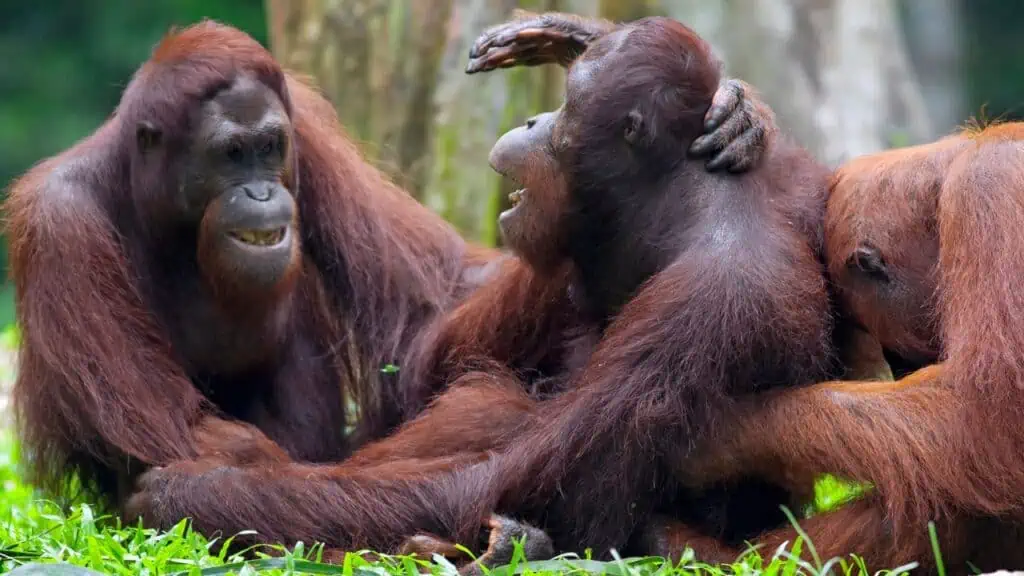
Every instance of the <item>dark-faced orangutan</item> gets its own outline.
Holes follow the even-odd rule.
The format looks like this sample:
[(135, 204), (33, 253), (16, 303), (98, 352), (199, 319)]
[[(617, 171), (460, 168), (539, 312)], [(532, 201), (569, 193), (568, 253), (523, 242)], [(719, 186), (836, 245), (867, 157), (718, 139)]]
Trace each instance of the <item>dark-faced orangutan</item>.
[[(805, 521), (802, 526), (823, 558), (857, 553), (875, 570), (917, 561), (926, 571), (936, 569), (927, 523), (934, 520), (945, 567), (954, 574), (1024, 567), (1024, 434), (1019, 423), (1024, 414), (1024, 342), (1017, 316), (1024, 318), (1024, 302), (1014, 282), (1024, 276), (1019, 255), (1024, 245), (1024, 124), (1012, 123), (970, 129), (933, 143), (877, 153), (849, 161), (834, 173), (825, 220), (828, 272), (837, 289), (841, 310), (880, 341), (900, 380), (893, 382), (830, 382), (800, 390), (778, 391), (736, 407), (733, 426), (714, 446), (706, 445), (689, 469), (688, 485), (700, 486), (751, 474), (764, 474), (795, 490), (811, 485), (821, 472), (874, 485), (870, 498)], [(746, 108), (735, 122), (760, 124), (764, 133), (775, 133), (773, 121)], [(766, 534), (755, 542), (770, 550), (797, 535), (789, 529)], [(686, 534), (672, 529), (661, 531), (663, 541), (674, 540), (676, 551), (687, 541)], [(762, 155), (764, 143), (738, 145), (736, 154)], [(719, 551), (708, 558), (726, 559), (736, 550)]]
[[(754, 475), (740, 483), (721, 484), (704, 493), (688, 492), (676, 479), (694, 448), (712, 442), (733, 422), (726, 417), (738, 403), (773, 388), (812, 384), (834, 372), (829, 295), (821, 260), (822, 216), (829, 172), (802, 149), (777, 139), (744, 174), (709, 173), (686, 154), (699, 136), (719, 81), (718, 66), (705, 42), (680, 23), (661, 17), (610, 28), (570, 61), (564, 105), (503, 136), (492, 152), (492, 165), (522, 187), (514, 195), (515, 206), (500, 217), (505, 241), (531, 264), (535, 273), (564, 266), (570, 296), (600, 330), (600, 340), (558, 395), (534, 406), (529, 420), (502, 451), (488, 461), (456, 472), (447, 492), (458, 496), (437, 506), (458, 511), (454, 540), (471, 543), (474, 526), (493, 511), (532, 523), (549, 533), (557, 551), (629, 552), (638, 543), (639, 529), (658, 513), (703, 523), (711, 510), (726, 508), (726, 530), (715, 534), (729, 540), (761, 527), (787, 497)], [(510, 63), (508, 53), (495, 49), (491, 38), (506, 38), (501, 28), (487, 33), (474, 50), (470, 70), (489, 70)], [(738, 494), (755, 507), (745, 511), (728, 508)], [(746, 131), (740, 139), (763, 137)]]
[[(422, 326), (463, 296), (496, 253), (468, 246), (453, 229), (366, 164), (340, 130), (332, 107), (309, 87), (284, 74), (266, 50), (239, 30), (206, 22), (167, 36), (129, 84), (114, 115), (96, 132), (67, 151), (36, 166), (13, 185), (6, 208), (18, 317), (24, 335), (14, 396), (18, 426), (32, 480), (49, 491), (60, 492), (73, 472), (95, 496), (121, 501), (138, 471), (204, 456), (242, 465), (257, 460), (340, 461), (353, 443), (380, 436), (399, 423), (407, 408), (393, 378), (380, 370), (386, 363), (400, 364)], [(346, 436), (348, 402), (359, 408), (355, 437)]]

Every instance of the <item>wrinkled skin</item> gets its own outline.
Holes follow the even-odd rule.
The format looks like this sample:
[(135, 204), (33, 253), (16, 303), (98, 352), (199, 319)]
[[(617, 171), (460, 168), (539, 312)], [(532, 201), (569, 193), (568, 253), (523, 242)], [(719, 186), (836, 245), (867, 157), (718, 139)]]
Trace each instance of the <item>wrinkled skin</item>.
[[(283, 181), (290, 157), (290, 121), (280, 101), (271, 89), (244, 76), (202, 106), (198, 128), (193, 132), (181, 181), (181, 219), (188, 224), (200, 223), (200, 249), (208, 277), (229, 282), (234, 289), (259, 293), (274, 290), (300, 262), (295, 200)], [(160, 154), (160, 136), (140, 126), (140, 144), (148, 155)]]
[[(505, 244), (511, 247), (537, 270), (551, 270), (564, 261), (566, 228), (561, 221), (567, 204), (565, 184), (551, 147), (552, 135), (559, 117), (558, 112), (541, 114), (529, 119), (525, 124), (506, 133), (495, 144), (490, 154), (490, 164), (495, 171), (514, 181), (519, 188), (509, 196), (512, 206), (499, 215), (499, 225)], [(531, 187), (543, 187), (545, 194), (530, 194)]]

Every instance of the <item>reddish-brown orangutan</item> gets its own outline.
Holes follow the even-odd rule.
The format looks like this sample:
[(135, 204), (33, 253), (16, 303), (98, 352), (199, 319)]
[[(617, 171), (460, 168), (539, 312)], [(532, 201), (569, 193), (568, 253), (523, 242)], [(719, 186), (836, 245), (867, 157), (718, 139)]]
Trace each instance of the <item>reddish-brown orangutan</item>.
[[(703, 42), (679, 23), (657, 18), (621, 28), (571, 67), (565, 111), (540, 117), (501, 139), (492, 156), (496, 167), (526, 186), (516, 207), (501, 218), (505, 238), (531, 265), (504, 264), (491, 281), (429, 333), (439, 345), (408, 366), (453, 385), (424, 415), (381, 444), (369, 446), (341, 466), (276, 463), (244, 467), (218, 461), (181, 462), (147, 474), (136, 497), (141, 510), (157, 509), (157, 518), (191, 518), (199, 530), (231, 533), (254, 528), (266, 541), (322, 541), (332, 548), (398, 550), (405, 537), (417, 532), (474, 545), (482, 524), (492, 528), (495, 558), (501, 558), (505, 533), (522, 526), (490, 516), (496, 506), (553, 529), (559, 549), (626, 547), (636, 525), (682, 498), (667, 465), (716, 429), (711, 428), (722, 405), (751, 390), (818, 381), (832, 368), (827, 291), (818, 252), (827, 171), (794, 146), (775, 145), (759, 168), (743, 175), (710, 174), (686, 152), (692, 141), (725, 113), (712, 107), (719, 72)], [(460, 468), (452, 474), (410, 473), (402, 458), (449, 457), (459, 442), (467, 450), (503, 449), (497, 460)], [(588, 355), (594, 328), (604, 333), (596, 354)], [(563, 481), (578, 480), (578, 489), (559, 494)], [(554, 503), (547, 518), (534, 514), (550, 500)], [(773, 202), (764, 202), (762, 189), (773, 191)]]
[(258, 458), (337, 462), (349, 454), (347, 400), (360, 407), (354, 442), (384, 435), (408, 412), (393, 377), (380, 373), (383, 364), (400, 364), (421, 328), (465, 294), (494, 253), (467, 245), (449, 226), (366, 164), (340, 130), (332, 107), (309, 87), (283, 73), (265, 48), (238, 30), (206, 22), (167, 36), (129, 84), (115, 114), (89, 138), (37, 166), (13, 185), (6, 208), (18, 317), (24, 336), (14, 400), (31, 480), (56, 493), (73, 472), (95, 496), (120, 500), (134, 475), (150, 467), (207, 455), (242, 465)]
[[(558, 250), (570, 266), (566, 278), (576, 303), (601, 329), (600, 341), (555, 397), (536, 406), (531, 420), (496, 458), (455, 474), (456, 493), (464, 496), (472, 485), (481, 499), (443, 505), (458, 508), (467, 528), (493, 510), (532, 522), (549, 533), (557, 550), (628, 550), (642, 524), (660, 511), (703, 522), (723, 508), (733, 537), (745, 527), (729, 514), (730, 495), (744, 486), (723, 485), (715, 500), (683, 491), (672, 470), (698, 445), (715, 440), (734, 402), (773, 387), (808, 384), (832, 372), (831, 321), (827, 286), (819, 256), (822, 215), (828, 172), (797, 147), (776, 141), (756, 168), (740, 175), (710, 174), (687, 157), (718, 85), (718, 67), (705, 43), (679, 22), (654, 18), (611, 28), (570, 63), (564, 107), (553, 113), (543, 114), (503, 137), (492, 152), (493, 167), (521, 185), (513, 208), (501, 216), (505, 241), (538, 269), (553, 268)], [(494, 48), (506, 28), (523, 31), (521, 21), (490, 31), (475, 48), (469, 71), (490, 70), (509, 63), (508, 51)], [(780, 494), (754, 479), (766, 508), (779, 515)], [(461, 358), (469, 343), (458, 341), (451, 356)], [(558, 14), (540, 17), (548, 26), (560, 22)], [(471, 543), (472, 533), (461, 533), (457, 540)]]
[[(933, 143), (869, 155), (847, 162), (834, 174), (825, 222), (828, 269), (845, 313), (875, 336), (900, 372), (919, 369), (895, 382), (830, 382), (798, 390), (772, 391), (754, 401), (737, 403), (730, 419), (735, 424), (686, 463), (683, 475), (687, 485), (696, 486), (760, 473), (795, 490), (809, 486), (823, 472), (874, 484), (872, 497), (802, 523), (822, 558), (857, 553), (878, 569), (916, 561), (926, 570), (934, 570), (934, 555), (926, 524), (934, 519), (945, 566), (954, 573), (1024, 567), (1024, 441), (1019, 423), (1024, 414), (1020, 393), (1024, 380), (1024, 339), (1018, 326), (1024, 321), (1024, 298), (1013, 283), (1024, 274), (1018, 253), (1024, 248), (1024, 124), (1013, 123), (969, 130)], [(651, 533), (670, 552), (689, 542), (709, 559), (730, 559), (738, 551), (712, 546), (705, 550), (687, 527), (676, 526)], [(755, 540), (769, 551), (797, 535), (787, 528)], [(754, 116), (742, 121), (762, 124), (769, 143), (775, 130), (770, 118)], [(762, 154), (761, 145), (741, 145), (736, 152)]]

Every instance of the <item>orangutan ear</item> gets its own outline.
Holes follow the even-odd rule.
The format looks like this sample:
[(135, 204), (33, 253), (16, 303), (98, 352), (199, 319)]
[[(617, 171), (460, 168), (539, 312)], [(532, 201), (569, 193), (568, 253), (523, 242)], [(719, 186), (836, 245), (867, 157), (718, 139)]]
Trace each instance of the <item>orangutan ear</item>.
[(862, 244), (856, 248), (850, 258), (850, 264), (861, 272), (876, 279), (888, 281), (889, 275), (887, 265), (881, 253), (876, 247), (866, 244)]
[(635, 145), (641, 140), (643, 132), (645, 128), (645, 124), (643, 116), (640, 111), (634, 109), (628, 113), (625, 120), (624, 137), (627, 143), (631, 145)]
[(138, 123), (136, 130), (136, 139), (139, 152), (144, 153), (156, 147), (161, 143), (162, 137), (162, 130), (150, 121), (144, 120)]

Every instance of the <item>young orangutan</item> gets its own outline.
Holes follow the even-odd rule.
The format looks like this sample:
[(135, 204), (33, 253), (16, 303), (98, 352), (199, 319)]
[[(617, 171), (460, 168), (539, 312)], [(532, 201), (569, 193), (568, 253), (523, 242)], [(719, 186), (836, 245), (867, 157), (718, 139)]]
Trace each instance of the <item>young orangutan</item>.
[[(620, 26), (587, 49), (568, 71), (565, 106), (503, 136), (492, 152), (492, 166), (521, 185), (514, 207), (501, 216), (505, 239), (540, 271), (569, 260), (572, 293), (601, 329), (601, 340), (559, 395), (535, 407), (531, 421), (490, 461), (460, 471), (452, 481), (452, 494), (479, 496), (440, 506), (456, 512), (463, 530), (495, 511), (536, 523), (551, 535), (556, 550), (629, 551), (639, 527), (656, 512), (680, 511), (704, 530), (709, 516), (724, 516), (726, 525), (714, 534), (729, 539), (766, 521), (764, 511), (780, 522), (778, 506), (789, 498), (755, 476), (725, 487), (711, 498), (681, 490), (671, 471), (693, 447), (716, 438), (735, 399), (773, 387), (809, 384), (833, 370), (828, 292), (819, 256), (823, 202), (828, 171), (795, 146), (780, 143), (767, 150), (765, 160), (745, 174), (709, 174), (686, 157), (686, 151), (698, 136), (718, 82), (718, 68), (705, 42), (676, 21), (654, 18)], [(736, 517), (730, 507), (738, 494), (746, 505)], [(476, 532), (453, 533), (457, 541), (471, 543)], [(476, 62), (469, 69), (493, 69)], [(476, 58), (491, 59), (485, 49)]]

